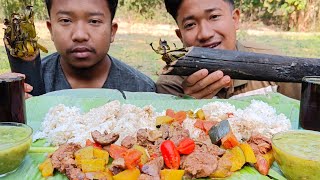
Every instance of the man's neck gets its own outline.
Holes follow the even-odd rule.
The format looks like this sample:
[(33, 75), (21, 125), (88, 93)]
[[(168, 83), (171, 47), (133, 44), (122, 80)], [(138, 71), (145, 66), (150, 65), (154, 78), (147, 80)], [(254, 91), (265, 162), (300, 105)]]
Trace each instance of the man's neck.
[(103, 87), (104, 84), (108, 77), (111, 65), (111, 61), (108, 55), (105, 58), (93, 66), (89, 68), (76, 68), (72, 66), (62, 59), (60, 59), (61, 66), (66, 78), (70, 85), (73, 89), (80, 88), (99, 88)]

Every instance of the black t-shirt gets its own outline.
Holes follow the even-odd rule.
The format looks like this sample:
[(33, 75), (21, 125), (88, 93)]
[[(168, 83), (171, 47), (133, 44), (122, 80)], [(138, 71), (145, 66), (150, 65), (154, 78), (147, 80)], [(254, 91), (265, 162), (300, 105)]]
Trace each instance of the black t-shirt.
[[(108, 77), (105, 82), (102, 88), (115, 89), (120, 91), (143, 92), (155, 92), (156, 89), (154, 81), (147, 76), (130, 66), (110, 56), (111, 64), (110, 71)], [(58, 53), (54, 53), (42, 59), (41, 66), (41, 70), (40, 72), (43, 80), (46, 94), (48, 92), (65, 89), (71, 89), (71, 87), (65, 76), (60, 63), (60, 56)]]

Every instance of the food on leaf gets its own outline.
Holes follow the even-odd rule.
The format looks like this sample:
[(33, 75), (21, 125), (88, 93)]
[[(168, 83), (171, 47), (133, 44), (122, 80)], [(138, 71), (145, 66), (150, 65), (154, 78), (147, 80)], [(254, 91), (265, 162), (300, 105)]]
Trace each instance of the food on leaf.
[(201, 120), (205, 120), (205, 114), (203, 110), (201, 109), (200, 109), (195, 113), (196, 117), (197, 118)]
[(115, 144), (111, 144), (109, 149), (109, 153), (112, 158), (114, 159), (123, 158), (128, 150), (127, 148), (120, 146), (119, 146)]
[(160, 171), (161, 180), (181, 180), (185, 172), (184, 170), (177, 170), (169, 169), (165, 169)]
[(46, 177), (53, 176), (54, 169), (50, 158), (47, 158), (44, 162), (39, 165), (39, 169), (43, 177)]
[(227, 149), (230, 149), (235, 147), (239, 145), (239, 142), (235, 136), (232, 132), (231, 130), (228, 134), (221, 139), (222, 146)]
[(186, 138), (182, 140), (179, 144), (177, 148), (178, 152), (181, 154), (190, 154), (194, 151), (195, 147), (195, 143), (194, 140), (190, 139), (191, 138)]
[(166, 140), (161, 144), (160, 148), (162, 155), (164, 159), (164, 161), (167, 167), (169, 167), (171, 169), (178, 169), (180, 165), (180, 155), (176, 147), (172, 141), (170, 140)]
[(218, 123), (210, 128), (209, 132), (209, 136), (213, 144), (217, 144), (220, 140), (224, 138), (227, 134), (231, 132), (231, 130), (230, 125), (228, 120), (223, 120)]
[(114, 176), (113, 175), (113, 180), (137, 180), (140, 175), (140, 170), (136, 168), (132, 168), (134, 169), (128, 169), (121, 172)]
[[(47, 158), (52, 162), (52, 168), (45, 168), (44, 164), (48, 164), (47, 160), (38, 167), (44, 176), (50, 176), (55, 169), (64, 174), (70, 179), (76, 179), (81, 176), (90, 179), (135, 179), (139, 178), (164, 179), (199, 178), (225, 178), (231, 176), (234, 172), (252, 165), (263, 175), (267, 174), (274, 160), (269, 139), (261, 135), (253, 134), (248, 141), (240, 143), (234, 135), (229, 124), (229, 120), (217, 121), (195, 119), (187, 118), (188, 111), (181, 111), (175, 112), (171, 109), (167, 109), (166, 116), (159, 116), (174, 119), (169, 123), (163, 123), (159, 129), (154, 127), (155, 117), (152, 120), (153, 128), (142, 127), (136, 128), (135, 134), (127, 133), (125, 137), (120, 136), (120, 140), (113, 141), (111, 144), (105, 143), (107, 139), (104, 139), (109, 133), (104, 133), (88, 132), (93, 137), (94, 135), (95, 143), (87, 139), (85, 147), (83, 142), (82, 147), (78, 144), (68, 143), (64, 145)], [(218, 132), (226, 126), (229, 131), (223, 136)], [(212, 140), (211, 136), (214, 136), (218, 145), (212, 144)], [(187, 120), (180, 123), (180, 116)], [(194, 133), (199, 133), (199, 137), (193, 137)], [(104, 132), (103, 128), (98, 131)], [(191, 125), (193, 131), (189, 130)], [(112, 130), (108, 130), (112, 135)], [(199, 127), (201, 130), (194, 128)]]
[(232, 164), (231, 158), (231, 154), (225, 153), (218, 161), (218, 166), (216, 170), (209, 176), (212, 178), (223, 178), (228, 177), (232, 174), (231, 170)]
[(137, 167), (139, 164), (140, 166), (141, 160), (142, 152), (138, 151), (140, 150), (134, 149), (129, 149), (124, 156), (125, 164), (125, 166), (129, 169), (133, 169)]
[(232, 166), (230, 170), (233, 172), (238, 170), (242, 168), (242, 166), (246, 163), (245, 156), (243, 153), (243, 152), (239, 146), (237, 146), (226, 152), (227, 153), (231, 153), (232, 156), (231, 157)]
[(243, 152), (245, 156), (246, 162), (251, 163), (256, 163), (257, 161), (257, 160), (253, 151), (252, 147), (247, 143), (241, 143), (239, 146)]
[(156, 119), (156, 127), (159, 127), (164, 124), (169, 124), (173, 122), (174, 120), (174, 118), (169, 116), (158, 116)]
[(101, 172), (105, 171), (106, 160), (104, 159), (81, 159), (80, 162), (82, 171), (85, 173), (88, 172)]

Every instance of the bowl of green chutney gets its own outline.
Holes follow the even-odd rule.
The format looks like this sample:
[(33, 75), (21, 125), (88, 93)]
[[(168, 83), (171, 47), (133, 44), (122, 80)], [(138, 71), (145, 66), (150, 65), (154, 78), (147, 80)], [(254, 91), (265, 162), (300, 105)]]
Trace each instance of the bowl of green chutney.
[(20, 123), (8, 122), (0, 122), (0, 177), (1, 177), (5, 176), (10, 173), (13, 172), (20, 166), (24, 159), (31, 145), (32, 141), (32, 135), (33, 131), (31, 127), (25, 124)]
[(275, 159), (281, 170), (288, 180), (320, 180), (320, 132), (313, 131), (307, 130), (292, 130), (290, 131), (282, 132), (275, 134), (272, 138), (272, 146)]

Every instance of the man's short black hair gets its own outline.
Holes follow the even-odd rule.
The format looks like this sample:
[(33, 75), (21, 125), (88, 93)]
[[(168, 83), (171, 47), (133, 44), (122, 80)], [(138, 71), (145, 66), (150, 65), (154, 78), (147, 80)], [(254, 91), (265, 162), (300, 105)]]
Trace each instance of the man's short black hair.
[[(179, 14), (177, 14), (180, 7), (183, 1), (184, 0), (163, 0), (165, 1), (165, 5), (167, 10), (172, 17), (176, 20), (176, 19), (178, 15)], [(230, 4), (232, 10), (233, 8), (234, 10), (234, 0), (223, 0), (226, 2)]]
[[(111, 14), (111, 20), (113, 20), (115, 15), (118, 3), (118, 0), (106, 0), (108, 4), (109, 9)], [(52, 1), (54, 0), (45, 0), (46, 5), (48, 12), (48, 13), (50, 17), (50, 12), (52, 5)]]

